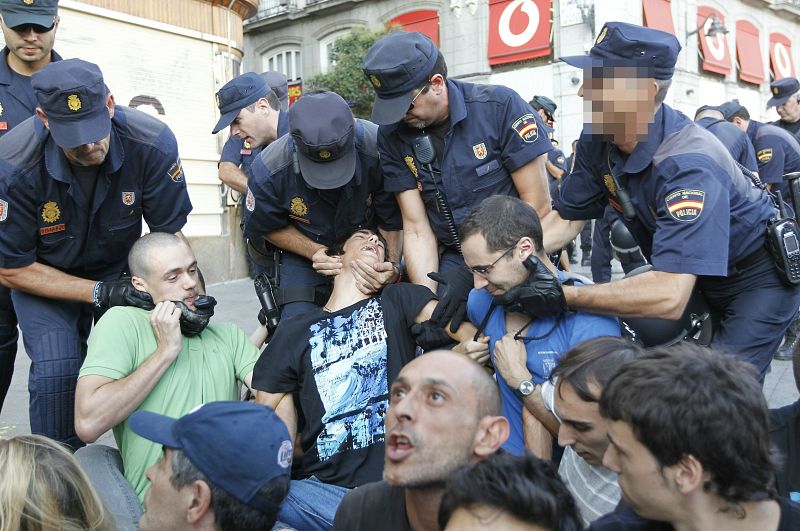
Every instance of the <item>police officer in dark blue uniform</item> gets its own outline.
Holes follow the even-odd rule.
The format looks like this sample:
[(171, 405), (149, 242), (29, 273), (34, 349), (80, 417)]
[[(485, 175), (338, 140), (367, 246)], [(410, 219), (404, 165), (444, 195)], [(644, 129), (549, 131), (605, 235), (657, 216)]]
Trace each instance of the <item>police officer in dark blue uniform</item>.
[(765, 183), (773, 190), (780, 190), (784, 199), (789, 200), (788, 182), (784, 180), (784, 174), (800, 171), (800, 143), (785, 130), (773, 125), (760, 122), (751, 119), (748, 110), (734, 100), (725, 103), (720, 107), (726, 119), (748, 135), (755, 149), (759, 176), (760, 180)]
[(723, 145), (730, 153), (734, 160), (752, 172), (758, 173), (758, 165), (756, 160), (754, 147), (747, 134), (734, 125), (726, 121), (725, 117), (718, 107), (704, 105), (697, 109), (694, 119), (696, 123), (710, 132), (721, 141)]
[(394, 197), (384, 190), (384, 180), (376, 144), (377, 125), (354, 118), (346, 102), (337, 94), (330, 92), (306, 94), (291, 106), (288, 115), (290, 132), (268, 146), (251, 166), (252, 175), (245, 198), (245, 238), (265, 238), (282, 252), (279, 271), (279, 289), (275, 295), (284, 318), (323, 304), (327, 296), (321, 289), (328, 285), (329, 278), (341, 271), (340, 257), (326, 254), (328, 248), (360, 227), (377, 227), (388, 242), (389, 261), (375, 265), (357, 264), (355, 270), (359, 289), (366, 293), (374, 292), (398, 277), (402, 222)]
[(766, 247), (767, 222), (776, 215), (772, 200), (742, 174), (725, 148), (707, 131), (663, 103), (681, 46), (673, 35), (661, 31), (620, 22), (609, 22), (602, 28), (589, 55), (562, 58), (567, 63), (585, 70), (581, 95), (592, 102), (592, 125), (580, 138), (575, 169), (562, 187), (561, 195), (543, 223), (546, 248), (556, 248), (574, 237), (582, 225), (578, 220), (597, 218), (610, 203), (655, 269), (639, 275), (599, 285), (563, 287), (564, 306), (626, 317), (680, 318), (695, 287), (699, 288), (720, 320), (711, 343), (752, 362), (764, 376), (783, 333), (795, 315), (800, 301), (800, 286), (785, 286)]
[(11, 289), (26, 350), (32, 361), (29, 381), (31, 430), (76, 447), (81, 444), (74, 432), (74, 396), (77, 374), (83, 359), (94, 310), (123, 303), (133, 289), (129, 279), (120, 279), (131, 247), (141, 234), (143, 218), (152, 231), (179, 233), (186, 221), (191, 208), (175, 137), (164, 123), (139, 111), (116, 105), (97, 66), (77, 59), (54, 62), (32, 76), (32, 85), (38, 101), (37, 113), (0, 139), (0, 281)]
[[(215, 127), (214, 133), (223, 129), (235, 121), (237, 126), (241, 122), (250, 125), (247, 118), (252, 117), (255, 124), (263, 126), (266, 133), (245, 139), (248, 133), (240, 128), (233, 131), (223, 147), (218, 166), (219, 180), (243, 195), (246, 190), (250, 166), (262, 149), (271, 142), (288, 132), (288, 121), (286, 115), (288, 107), (288, 85), (286, 77), (279, 72), (268, 71), (258, 75), (264, 82), (267, 91), (256, 82), (252, 73), (244, 74), (233, 79), (220, 90), (218, 106), (225, 119), (220, 121), (223, 125)], [(256, 103), (261, 98), (265, 98), (266, 105), (255, 106), (251, 111), (246, 108)], [(267, 93), (271, 89), (278, 102), (278, 107), (272, 108), (276, 101)], [(232, 110), (238, 110), (238, 114), (232, 114)], [(241, 114), (249, 114), (238, 119)]]
[[(1, 24), (5, 43), (0, 60), (0, 137), (20, 123), (34, 115), (37, 104), (30, 82), (30, 76), (51, 62), (62, 59), (52, 50), (59, 21), (57, 13), (58, 0), (41, 0), (36, 3), (11, 0), (2, 0), (0, 4)], [(13, 374), (18, 340), (17, 323), (9, 288), (0, 285), (0, 411), (10, 385)]]
[(794, 76), (773, 81), (770, 87), (772, 96), (767, 103), (767, 107), (775, 107), (780, 119), (770, 123), (774, 125), (786, 130), (800, 141), (800, 83)]
[[(377, 95), (371, 119), (379, 124), (378, 145), (386, 178), (385, 190), (395, 193), (403, 216), (404, 260), (411, 281), (437, 289), (437, 282), (426, 275), (431, 272), (455, 270), (466, 272), (458, 281), (470, 289), (473, 281), (460, 256), (456, 227), (484, 197), (498, 194), (518, 196), (530, 204), (543, 216), (551, 207), (545, 168), (546, 154), (552, 147), (541, 119), (519, 95), (506, 87), (474, 84), (448, 79), (444, 58), (430, 39), (420, 33), (398, 31), (380, 39), (368, 50), (362, 69)], [(453, 282), (453, 275), (448, 275), (448, 281)], [(447, 323), (446, 313), (441, 320)]]

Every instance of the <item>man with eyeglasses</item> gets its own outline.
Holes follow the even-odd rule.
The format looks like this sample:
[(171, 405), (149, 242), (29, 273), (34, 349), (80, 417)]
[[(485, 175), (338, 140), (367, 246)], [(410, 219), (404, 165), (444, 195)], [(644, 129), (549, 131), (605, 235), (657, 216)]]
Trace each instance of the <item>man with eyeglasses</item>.
[(787, 131), (800, 141), (800, 81), (794, 77), (788, 77), (773, 82), (770, 86), (772, 97), (767, 103), (767, 107), (775, 107), (780, 119), (770, 123)]
[[(6, 46), (2, 50), (4, 60), (0, 60), (0, 137), (18, 124), (34, 115), (37, 102), (31, 85), (30, 76), (51, 62), (61, 60), (60, 56), (52, 50), (59, 21), (57, 13), (58, 0), (40, 0), (36, 2), (25, 2), (21, 0), (1, 0), (0, 5), (1, 26)], [(10, 294), (10, 289), (0, 284), (0, 411), (12, 379), (18, 339), (17, 320)]]
[[(552, 443), (543, 426), (535, 419), (522, 420), (526, 409), (533, 413), (534, 406), (531, 400), (537, 387), (549, 378), (551, 372), (565, 352), (584, 340), (602, 336), (620, 336), (620, 324), (616, 318), (597, 315), (582, 311), (569, 312), (553, 288), (567, 280), (565, 274), (556, 270), (544, 252), (542, 230), (538, 215), (529, 205), (519, 199), (506, 196), (493, 196), (484, 200), (469, 215), (460, 227), (464, 259), (474, 278), (474, 288), (468, 298), (468, 317), (489, 340), (491, 359), (495, 369), (503, 403), (503, 414), (509, 421), (511, 433), (503, 448), (519, 456), (528, 448), (541, 458), (548, 458)], [(541, 315), (522, 314), (517, 302), (524, 293), (524, 283), (529, 277), (533, 278), (540, 292), (550, 292), (557, 296), (541, 308)], [(583, 279), (574, 279), (579, 285)]]
[(398, 31), (379, 40), (368, 50), (362, 68), (376, 94), (371, 120), (379, 125), (378, 143), (387, 191), (395, 193), (403, 217), (404, 261), (411, 281), (436, 290), (447, 274), (448, 290), (444, 289), (435, 321), (442, 324), (454, 316), (454, 325), (463, 318), (463, 297), (472, 285), (469, 272), (464, 269), (456, 227), (482, 198), (498, 194), (520, 197), (543, 215), (551, 209), (545, 164), (548, 152), (552, 149), (543, 121), (518, 94), (506, 87), (466, 83), (448, 78), (444, 57), (431, 40), (420, 33)]

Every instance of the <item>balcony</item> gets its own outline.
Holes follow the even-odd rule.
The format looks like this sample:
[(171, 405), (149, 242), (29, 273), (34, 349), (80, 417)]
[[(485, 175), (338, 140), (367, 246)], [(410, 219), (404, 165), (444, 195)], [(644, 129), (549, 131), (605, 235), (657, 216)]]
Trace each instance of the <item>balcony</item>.
[(292, 20), (309, 16), (324, 10), (328, 12), (334, 8), (338, 11), (352, 8), (354, 4), (360, 3), (366, 0), (260, 0), (258, 11), (254, 16), (245, 21), (245, 32), (262, 29), (287, 19)]

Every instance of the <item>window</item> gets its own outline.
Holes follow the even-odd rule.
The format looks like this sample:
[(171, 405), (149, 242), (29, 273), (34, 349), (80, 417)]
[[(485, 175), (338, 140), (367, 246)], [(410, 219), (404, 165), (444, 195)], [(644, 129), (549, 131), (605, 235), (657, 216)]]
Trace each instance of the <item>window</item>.
[(329, 34), (320, 40), (320, 69), (321, 73), (327, 73), (331, 67), (335, 66), (336, 62), (333, 56), (333, 46), (337, 39), (350, 33), (352, 29), (348, 29), (337, 31)]
[(272, 70), (277, 71), (285, 75), (288, 81), (297, 80), (301, 78), (301, 55), (299, 47), (274, 49), (262, 54), (262, 60), (263, 70)]

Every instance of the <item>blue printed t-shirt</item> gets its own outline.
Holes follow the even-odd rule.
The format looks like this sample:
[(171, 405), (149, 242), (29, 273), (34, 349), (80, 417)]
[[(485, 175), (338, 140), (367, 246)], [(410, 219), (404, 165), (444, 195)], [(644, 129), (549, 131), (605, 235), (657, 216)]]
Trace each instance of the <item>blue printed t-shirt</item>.
[[(537, 318), (525, 332), (525, 336), (532, 337), (547, 336), (541, 339), (525, 341), (527, 356), (527, 368), (531, 372), (533, 383), (540, 384), (544, 382), (565, 352), (584, 340), (602, 336), (620, 336), (620, 326), (617, 318), (579, 311), (565, 313), (556, 325), (556, 317)], [(502, 400), (502, 410), (510, 425), (510, 435), (503, 447), (509, 452), (519, 455), (524, 453), (525, 447), (522, 423), (522, 402), (498, 373), (497, 378)], [(480, 326), (492, 304), (492, 297), (485, 289), (477, 290), (473, 289), (470, 293), (468, 301), (468, 317), (475, 326)], [(506, 334), (505, 311), (502, 306), (496, 306), (482, 332), (490, 338), (490, 351), (493, 364), (495, 343)], [(559, 275), (559, 281), (564, 279)], [(552, 333), (546, 334), (552, 329)]]
[(427, 287), (403, 283), (387, 286), (378, 297), (372, 297), (332, 313), (320, 309), (290, 318), (281, 322), (254, 369), (253, 388), (270, 393), (297, 393), (300, 399), (295, 403), (306, 422), (300, 435), (304, 453), (300, 467), (300, 477), (314, 476), (322, 482), (351, 488), (382, 479), (384, 456), (384, 418), (389, 404), (389, 386), (404, 365), (413, 359), (416, 345), (409, 331), (421, 309), (435, 296)]

